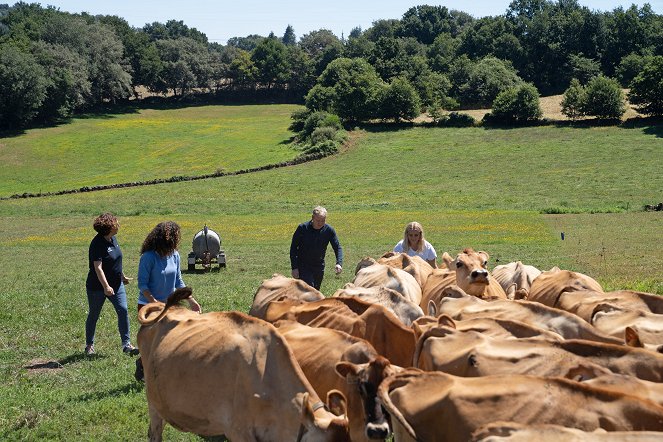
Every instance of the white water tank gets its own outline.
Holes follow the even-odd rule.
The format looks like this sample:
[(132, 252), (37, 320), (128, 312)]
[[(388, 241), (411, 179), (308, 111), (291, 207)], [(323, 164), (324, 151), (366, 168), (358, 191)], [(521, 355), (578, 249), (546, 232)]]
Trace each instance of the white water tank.
[(220, 251), (221, 243), (220, 237), (217, 233), (205, 226), (203, 229), (194, 235), (192, 247), (196, 258), (202, 259), (205, 255), (205, 252), (209, 252), (210, 255), (214, 257), (218, 255)]

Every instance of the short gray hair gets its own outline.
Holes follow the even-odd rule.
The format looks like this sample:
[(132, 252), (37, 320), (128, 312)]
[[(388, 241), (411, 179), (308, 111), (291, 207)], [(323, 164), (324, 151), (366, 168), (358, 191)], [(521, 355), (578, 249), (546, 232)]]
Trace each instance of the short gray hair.
[(313, 209), (312, 214), (314, 216), (318, 215), (321, 216), (326, 217), (327, 215), (327, 211), (324, 207), (320, 206), (317, 206)]

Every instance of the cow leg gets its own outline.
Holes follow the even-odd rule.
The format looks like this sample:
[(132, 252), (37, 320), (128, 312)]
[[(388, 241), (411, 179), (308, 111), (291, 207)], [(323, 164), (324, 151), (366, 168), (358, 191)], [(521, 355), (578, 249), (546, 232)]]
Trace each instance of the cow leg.
[(164, 425), (164, 421), (157, 411), (154, 407), (148, 404), (150, 422), (150, 426), (148, 432), (148, 438), (150, 442), (161, 442)]

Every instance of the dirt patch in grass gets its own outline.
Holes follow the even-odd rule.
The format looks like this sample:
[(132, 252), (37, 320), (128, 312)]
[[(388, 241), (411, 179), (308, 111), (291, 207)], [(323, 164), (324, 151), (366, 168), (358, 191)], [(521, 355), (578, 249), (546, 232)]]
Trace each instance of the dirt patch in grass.
[(39, 374), (42, 373), (50, 372), (54, 370), (59, 370), (63, 368), (63, 366), (60, 362), (56, 361), (37, 358), (30, 361), (23, 367), (31, 373)]

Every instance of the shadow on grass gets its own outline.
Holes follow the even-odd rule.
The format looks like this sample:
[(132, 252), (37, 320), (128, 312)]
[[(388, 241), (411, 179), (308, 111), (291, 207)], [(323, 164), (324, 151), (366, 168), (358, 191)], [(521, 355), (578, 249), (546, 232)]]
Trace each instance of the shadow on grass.
[(104, 391), (99, 391), (78, 396), (72, 400), (76, 402), (99, 401), (108, 398), (125, 396), (128, 394), (134, 394), (142, 392), (144, 389), (144, 383), (136, 381), (133, 381), (125, 385)]

